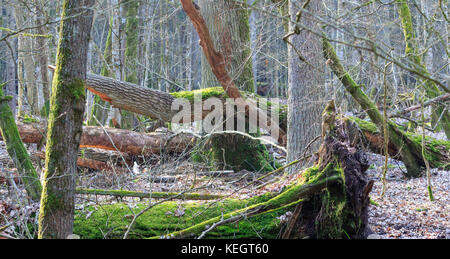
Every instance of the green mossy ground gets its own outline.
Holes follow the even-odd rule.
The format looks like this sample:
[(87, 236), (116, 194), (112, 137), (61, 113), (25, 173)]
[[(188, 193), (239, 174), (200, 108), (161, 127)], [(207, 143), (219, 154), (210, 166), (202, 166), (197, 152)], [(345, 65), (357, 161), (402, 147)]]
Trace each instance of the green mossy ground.
[[(243, 238), (278, 238), (286, 225), (277, 218), (288, 211), (292, 211), (299, 202), (308, 201), (308, 199), (301, 199), (310, 193), (313, 186), (326, 186), (325, 190), (316, 189), (313, 199), (320, 199), (321, 212), (317, 227), (320, 231), (317, 237), (344, 238), (347, 227), (345, 220), (349, 213), (346, 206), (346, 198), (343, 176), (343, 170), (332, 163), (327, 166), (320, 172), (316, 166), (305, 170), (300, 178), (285, 188), (280, 194), (268, 193), (248, 199), (228, 199), (217, 202), (178, 202), (172, 201), (157, 205), (147, 211), (138, 218), (130, 234), (130, 238), (157, 238), (173, 234), (178, 237), (196, 237), (210, 225), (223, 217), (228, 218), (232, 215), (236, 215), (250, 211), (247, 209), (261, 208), (260, 214), (218, 227), (207, 234), (205, 238), (224, 238), (228, 239)], [(74, 233), (85, 239), (122, 238), (133, 218), (133, 214), (145, 208), (145, 204), (141, 203), (131, 212), (129, 207), (122, 203), (98, 206), (88, 206), (81, 210), (77, 210), (75, 214)], [(176, 214), (177, 210), (184, 213)]]
[[(227, 212), (243, 208), (255, 204), (269, 200), (274, 194), (267, 194), (246, 200), (227, 199), (225, 202), (219, 202), (207, 209), (209, 203), (179, 203), (174, 201), (168, 202), (155, 206), (138, 218), (130, 234), (130, 238), (140, 238), (159, 237), (180, 230), (185, 229), (208, 219), (213, 218)], [(102, 239), (106, 233), (106, 238), (122, 238), (128, 226), (132, 220), (132, 214), (129, 208), (123, 203), (118, 204), (99, 206), (95, 208), (92, 206), (87, 207), (82, 211), (76, 211), (75, 216), (74, 233), (85, 239)], [(278, 234), (280, 226), (280, 221), (276, 218), (286, 212), (290, 208), (285, 208), (275, 211), (273, 211), (231, 224), (221, 226), (207, 234), (207, 238), (257, 238), (255, 231), (259, 233), (262, 238), (276, 238)], [(146, 204), (140, 204), (132, 210), (136, 213), (145, 208)], [(184, 214), (176, 217), (175, 212), (179, 207), (183, 208)], [(92, 212), (91, 216), (86, 219), (86, 216)]]

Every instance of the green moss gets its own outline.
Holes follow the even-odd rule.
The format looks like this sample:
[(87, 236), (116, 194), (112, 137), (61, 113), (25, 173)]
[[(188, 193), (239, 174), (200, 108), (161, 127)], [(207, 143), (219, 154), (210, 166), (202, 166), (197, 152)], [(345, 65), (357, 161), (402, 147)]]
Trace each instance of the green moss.
[(265, 145), (261, 144), (259, 140), (255, 140), (238, 134), (226, 134), (224, 135), (212, 135), (208, 141), (204, 144), (199, 145), (191, 154), (192, 161), (207, 163), (211, 166), (217, 165), (222, 169), (232, 169), (238, 171), (245, 169), (246, 170), (254, 172), (266, 172), (273, 171), (279, 164), (275, 163), (275, 160), (269, 154)]
[(3, 141), (5, 142), (7, 151), (14, 163), (18, 171), (19, 175), (24, 182), (29, 196), (35, 201), (39, 200), (42, 188), (39, 179), (39, 177), (31, 161), (27, 151), (22, 142), (15, 121), (14, 116), (8, 104), (9, 98), (5, 98), (2, 88), (6, 83), (0, 84), (0, 130), (3, 137)]
[[(190, 227), (211, 218), (218, 216), (226, 212), (239, 209), (269, 200), (274, 194), (266, 194), (252, 199), (244, 200), (227, 199), (226, 201), (214, 204), (206, 203), (186, 203), (180, 204), (176, 202), (168, 202), (155, 206), (138, 218), (130, 234), (130, 238), (143, 238), (148, 237), (161, 236)], [(97, 239), (104, 238), (104, 233), (107, 233), (106, 238), (121, 238), (125, 232), (132, 219), (132, 214), (129, 208), (124, 204), (119, 204), (100, 206), (95, 207), (91, 206), (85, 207), (84, 211), (77, 210), (75, 214), (74, 233), (79, 235), (85, 239)], [(276, 238), (280, 226), (280, 222), (276, 217), (281, 215), (286, 212), (288, 207), (280, 210), (271, 212), (235, 223), (220, 226), (216, 229), (207, 234), (207, 238), (255, 238), (255, 230), (264, 238)], [(136, 213), (145, 208), (147, 204), (140, 204), (132, 210)], [(182, 215), (175, 214), (176, 210), (183, 211)], [(85, 219), (89, 213), (91, 217)]]
[(176, 98), (184, 98), (188, 100), (190, 103), (194, 102), (194, 96), (196, 95), (200, 95), (201, 93), (202, 100), (205, 100), (212, 97), (223, 98), (227, 98), (227, 96), (222, 87), (210, 87), (212, 88), (196, 89), (198, 90), (188, 91), (184, 91), (169, 93)]
[(23, 123), (30, 124), (30, 123), (34, 123), (38, 122), (38, 120), (32, 117), (31, 117), (27, 114), (26, 113), (23, 117)]

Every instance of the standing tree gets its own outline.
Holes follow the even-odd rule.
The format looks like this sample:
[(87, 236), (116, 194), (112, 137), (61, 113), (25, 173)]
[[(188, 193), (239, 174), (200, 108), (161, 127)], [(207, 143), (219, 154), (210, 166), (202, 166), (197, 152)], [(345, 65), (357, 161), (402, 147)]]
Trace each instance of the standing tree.
[[(199, 1), (200, 11), (206, 23), (213, 44), (216, 50), (220, 52), (223, 57), (227, 72), (237, 87), (241, 90), (250, 92), (254, 92), (253, 74), (252, 67), (252, 58), (250, 52), (250, 41), (249, 18), (247, 7), (245, 3), (238, 1), (228, 1), (222, 0), (218, 1), (204, 0)], [(217, 134), (210, 137), (205, 146), (200, 148), (207, 150), (207, 158), (217, 162), (221, 166), (238, 170), (245, 169), (255, 171), (268, 171), (273, 170), (267, 150), (265, 146), (261, 144), (259, 140), (255, 140), (236, 134)], [(212, 71), (206, 56), (202, 54), (202, 80), (201, 87), (206, 88), (219, 85), (220, 80)], [(249, 127), (249, 123), (246, 121), (246, 131)]]
[[(320, 135), (321, 128), (319, 119), (323, 108), (326, 94), (324, 92), (324, 80), (321, 67), (323, 67), (322, 54), (322, 45), (320, 37), (316, 36), (308, 30), (300, 30), (295, 24), (291, 23), (289, 37), (284, 37), (288, 43), (288, 72), (289, 76), (288, 89), (288, 142), (287, 146), (288, 154), (287, 161), (295, 161), (304, 152), (304, 148), (317, 136)], [(312, 14), (319, 14), (322, 5), (321, 1), (306, 1), (302, 6), (310, 12), (302, 12), (300, 7), (304, 1), (292, 0), (289, 3), (289, 11), (291, 20), (301, 23), (306, 27), (314, 31), (319, 31), (319, 24)]]
[(53, 87), (50, 102), (50, 113), (48, 127), (45, 167), (43, 178), (43, 189), (40, 208), (38, 238), (65, 238), (72, 233), (74, 216), (74, 203), (76, 164), (82, 128), (82, 124), (85, 107), (85, 91), (84, 86), (86, 75), (88, 46), (93, 17), (92, 6), (95, 0), (64, 0), (62, 11), (56, 69), (53, 81)]

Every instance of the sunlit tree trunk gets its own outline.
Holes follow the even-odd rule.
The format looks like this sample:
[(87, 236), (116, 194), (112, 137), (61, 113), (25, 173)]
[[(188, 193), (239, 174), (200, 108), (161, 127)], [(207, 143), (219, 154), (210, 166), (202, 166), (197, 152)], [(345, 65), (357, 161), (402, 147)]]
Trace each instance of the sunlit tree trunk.
[(60, 28), (60, 35), (58, 47), (56, 70), (54, 76), (52, 94), (50, 102), (51, 111), (49, 117), (46, 151), (45, 168), (43, 178), (43, 191), (41, 197), (38, 238), (65, 238), (72, 233), (73, 229), (74, 210), (76, 165), (80, 140), (82, 131), (82, 125), (85, 106), (85, 84), (87, 65), (87, 54), (93, 17), (92, 6), (95, 0), (65, 0), (63, 4)]

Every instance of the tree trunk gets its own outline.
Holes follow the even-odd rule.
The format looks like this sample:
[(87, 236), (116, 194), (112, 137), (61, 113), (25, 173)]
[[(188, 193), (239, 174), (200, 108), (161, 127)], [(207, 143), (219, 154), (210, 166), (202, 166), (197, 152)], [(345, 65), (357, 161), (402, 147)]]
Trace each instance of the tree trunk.
[(43, 178), (43, 189), (40, 206), (38, 238), (55, 238), (64, 239), (73, 232), (75, 182), (76, 166), (79, 144), (82, 132), (82, 125), (85, 106), (85, 91), (84, 86), (86, 77), (87, 61), (87, 53), (93, 17), (92, 5), (94, 4), (94, 0), (65, 0), (63, 4), (61, 20), (56, 69), (53, 82), (53, 89), (50, 104), (49, 124), (47, 138), (45, 168)]
[[(106, 125), (106, 122), (109, 109), (109, 103), (103, 100), (97, 95), (95, 95), (94, 98), (92, 110), (89, 116), (88, 125), (93, 126)], [(102, 76), (109, 77), (114, 77), (113, 69), (112, 56), (112, 40), (113, 20), (111, 16), (109, 25), (109, 29), (104, 52), (103, 57), (103, 63), (101, 73)]]
[[(288, 98), (288, 122), (287, 161), (290, 162), (299, 158), (303, 153), (305, 148), (313, 139), (321, 134), (321, 128), (319, 119), (322, 110), (326, 101), (327, 94), (324, 89), (324, 82), (323, 73), (317, 69), (323, 67), (321, 52), (322, 45), (319, 37), (308, 31), (304, 30), (298, 34), (294, 34), (287, 39), (291, 44), (288, 45), (288, 73), (289, 77)], [(304, 13), (299, 22), (315, 31), (320, 31), (320, 26), (313, 17), (312, 14), (321, 14), (321, 1), (312, 1), (305, 7), (311, 14)], [(297, 15), (302, 1), (291, 0), (289, 3), (289, 11), (292, 21), (297, 20)], [(290, 24), (290, 31), (294, 31), (296, 27), (294, 24)], [(313, 143), (313, 150), (318, 148), (318, 143)], [(304, 61), (299, 57), (299, 53), (303, 56)], [(294, 166), (291, 172), (296, 170)]]
[[(139, 1), (132, 1), (124, 4), (125, 14), (126, 12), (126, 26), (125, 31), (126, 37), (125, 60), (125, 81), (134, 84), (138, 84), (139, 82), (137, 76), (137, 67), (138, 43), (138, 35), (139, 31), (138, 26), (138, 19), (137, 15), (138, 13)], [(134, 126), (134, 115), (127, 110), (121, 110), (121, 128), (128, 129), (132, 129)]]
[[(35, 42), (36, 40), (36, 49), (38, 53), (38, 60), (40, 69), (42, 85), (43, 98), (44, 108), (46, 105), (46, 103), (49, 103), (50, 95), (50, 87), (47, 68), (48, 64), (48, 48), (46, 43), (46, 39), (43, 37), (36, 37)], [(45, 17), (44, 3), (40, 0), (34, 0), (36, 10), (36, 14), (35, 25), (37, 26), (36, 31), (37, 34), (44, 35), (48, 33), (47, 25), (44, 25), (44, 15)]]
[(38, 201), (40, 197), (42, 189), (39, 177), (32, 164), (26, 149), (22, 142), (16, 125), (14, 116), (8, 104), (8, 102), (12, 99), (11, 96), (4, 96), (3, 93), (2, 88), (4, 84), (0, 84), (0, 130), (6, 144), (7, 151), (14, 163), (18, 171), (19, 175), (22, 179), (25, 185), (25, 189), (27, 190), (28, 194), (33, 201)]

